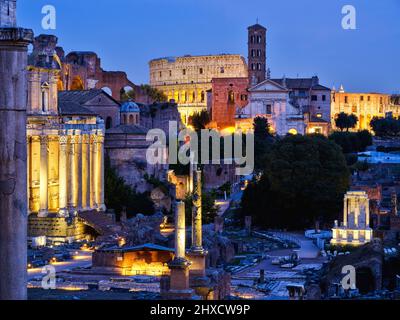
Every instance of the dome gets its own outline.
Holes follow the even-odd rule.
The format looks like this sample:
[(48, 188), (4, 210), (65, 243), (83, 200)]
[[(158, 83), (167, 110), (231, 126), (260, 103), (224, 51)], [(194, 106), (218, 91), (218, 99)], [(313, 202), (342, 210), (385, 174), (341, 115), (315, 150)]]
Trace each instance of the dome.
[(123, 112), (140, 112), (139, 106), (136, 103), (132, 101), (127, 101), (122, 104), (121, 107), (120, 111)]

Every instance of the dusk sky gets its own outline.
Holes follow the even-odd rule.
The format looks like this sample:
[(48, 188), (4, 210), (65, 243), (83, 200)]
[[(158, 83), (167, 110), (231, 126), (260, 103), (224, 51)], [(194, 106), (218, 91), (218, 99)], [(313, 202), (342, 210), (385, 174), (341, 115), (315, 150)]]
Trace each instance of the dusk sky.
[[(267, 62), (273, 77), (307, 77), (318, 75), (322, 84), (330, 87), (344, 85), (346, 91), (370, 91), (388, 93), (400, 93), (400, 0), (300, 0), (137, 0), (18, 0), (18, 25), (33, 28), (36, 35), (50, 33), (58, 36), (60, 45), (67, 52), (74, 50), (98, 52), (105, 70), (125, 70), (133, 83), (148, 83), (148, 61), (159, 57), (190, 54), (195, 55), (204, 54), (237, 53), (247, 58), (247, 26), (254, 24), (257, 18), (267, 29)], [(41, 28), (42, 6), (53, 4), (57, 10), (57, 29), (50, 32)], [(342, 7), (347, 4), (355, 6), (357, 13), (357, 30), (344, 30), (341, 25)]]

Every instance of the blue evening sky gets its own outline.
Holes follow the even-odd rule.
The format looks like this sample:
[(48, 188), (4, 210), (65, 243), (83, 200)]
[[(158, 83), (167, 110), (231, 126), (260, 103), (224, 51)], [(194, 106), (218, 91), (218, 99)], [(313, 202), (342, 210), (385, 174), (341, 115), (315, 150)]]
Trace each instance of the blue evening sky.
[[(59, 43), (67, 53), (72, 50), (96, 51), (102, 60), (104, 70), (122, 70), (127, 72), (130, 79), (137, 84), (148, 82), (148, 60), (159, 57), (190, 54), (194, 55), (203, 54), (236, 53), (247, 57), (247, 26), (254, 24), (257, 20), (268, 29), (267, 40), (267, 62), (273, 77), (307, 77), (318, 74), (322, 84), (330, 87), (344, 85), (346, 91), (369, 91), (389, 93), (400, 93), (400, 0), (193, 0), (18, 0), (18, 22), (21, 26), (33, 28), (36, 36), (42, 33), (51, 33), (59, 36)], [(41, 28), (41, 8), (48, 3), (57, 8), (57, 29), (49, 32)], [(356, 7), (357, 13), (357, 30), (343, 30), (341, 26), (341, 8), (348, 3)]]

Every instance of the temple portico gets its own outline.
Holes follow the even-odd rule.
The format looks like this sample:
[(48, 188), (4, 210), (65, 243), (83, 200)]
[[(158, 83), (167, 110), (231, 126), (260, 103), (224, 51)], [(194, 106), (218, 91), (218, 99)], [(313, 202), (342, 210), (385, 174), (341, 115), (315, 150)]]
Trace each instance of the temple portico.
[[(98, 130), (98, 124), (75, 124), (65, 126), (65, 128), (61, 125), (60, 129), (49, 129), (39, 130), (28, 126), (27, 136), (28, 152), (28, 187), (29, 213), (38, 213), (38, 217), (47, 217), (49, 213), (56, 213), (60, 217), (65, 217), (69, 215), (76, 215), (79, 211), (98, 210), (104, 210), (103, 172), (104, 168), (103, 154), (104, 150), (104, 136), (102, 130)], [(68, 128), (73, 125), (74, 129)]]

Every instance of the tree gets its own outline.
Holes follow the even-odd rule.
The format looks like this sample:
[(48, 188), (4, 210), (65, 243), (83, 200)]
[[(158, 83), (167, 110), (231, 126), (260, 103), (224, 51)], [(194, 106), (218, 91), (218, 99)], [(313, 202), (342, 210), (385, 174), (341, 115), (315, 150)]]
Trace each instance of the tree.
[(350, 174), (343, 155), (338, 145), (319, 135), (311, 136), (288, 136), (281, 140), (275, 142), (266, 158), (265, 168), (260, 179), (251, 182), (245, 191), (242, 200), (241, 216), (252, 215), (255, 224), (263, 227), (276, 228), (301, 229), (313, 226), (316, 219), (324, 222), (331, 221), (338, 218), (341, 209), (344, 193), (348, 190)]
[(120, 98), (121, 102), (124, 102), (132, 100), (134, 101), (136, 97), (136, 94), (134, 90), (125, 91), (124, 87), (123, 89), (122, 87), (120, 94)]
[(270, 127), (267, 118), (261, 117), (256, 117), (253, 122), (254, 132), (254, 140), (255, 170), (258, 171), (263, 170), (265, 162), (265, 158), (268, 153), (273, 142), (272, 136), (270, 132)]
[(336, 131), (329, 136), (329, 139), (333, 141), (337, 144), (342, 148), (343, 153), (347, 154), (348, 153), (354, 153), (361, 152), (365, 151), (368, 146), (372, 145), (372, 135), (366, 130), (355, 132), (340, 132)]
[(128, 214), (132, 215), (140, 213), (147, 215), (154, 214), (154, 205), (150, 198), (148, 193), (138, 193), (128, 185), (125, 183), (124, 179), (118, 176), (116, 169), (112, 167), (109, 157), (105, 157), (105, 203), (107, 207), (114, 210), (118, 216), (125, 207)]
[(381, 137), (395, 137), (400, 135), (400, 121), (399, 119), (395, 119), (391, 117), (383, 118), (379, 118), (375, 117), (371, 120), (370, 125), (376, 136)]
[(167, 102), (168, 99), (166, 95), (161, 91), (157, 89), (150, 86), (151, 85), (143, 84), (145, 85), (141, 85), (140, 87), (143, 93), (148, 96), (153, 103)]
[(336, 127), (338, 127), (342, 132), (345, 128), (347, 132), (351, 128), (355, 128), (358, 121), (358, 119), (356, 115), (350, 114), (350, 115), (343, 112), (342, 112), (336, 117), (335, 121)]
[(205, 110), (200, 111), (202, 112), (196, 112), (191, 115), (188, 120), (189, 125), (193, 126), (194, 130), (198, 132), (201, 130), (206, 128), (206, 127), (210, 122), (211, 121), (209, 113)]

